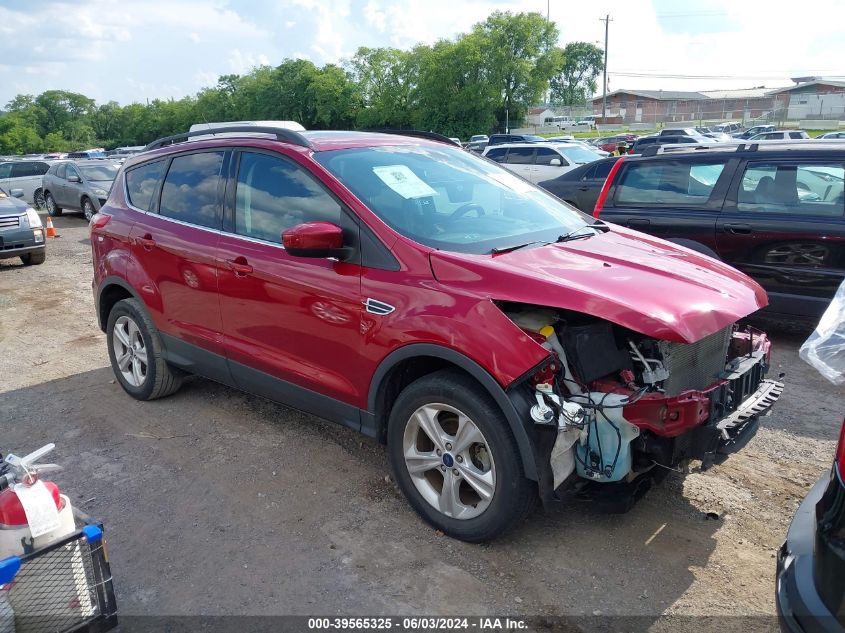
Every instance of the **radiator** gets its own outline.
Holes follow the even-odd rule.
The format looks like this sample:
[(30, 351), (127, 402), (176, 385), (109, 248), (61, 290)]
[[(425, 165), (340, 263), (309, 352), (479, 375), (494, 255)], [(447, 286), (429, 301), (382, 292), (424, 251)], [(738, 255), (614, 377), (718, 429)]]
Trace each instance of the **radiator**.
[(669, 372), (669, 378), (663, 383), (666, 395), (673, 396), (687, 389), (702, 389), (712, 384), (725, 369), (727, 353), (733, 326), (729, 326), (692, 344), (659, 341), (659, 346), (663, 359), (664, 366)]

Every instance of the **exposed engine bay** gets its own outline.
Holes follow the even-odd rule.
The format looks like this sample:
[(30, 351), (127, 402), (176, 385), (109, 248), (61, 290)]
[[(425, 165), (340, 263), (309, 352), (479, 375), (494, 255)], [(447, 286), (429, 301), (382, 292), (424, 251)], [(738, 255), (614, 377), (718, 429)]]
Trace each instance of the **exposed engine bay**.
[(540, 490), (543, 501), (556, 498), (567, 489), (592, 494), (604, 486), (631, 494), (622, 494), (625, 510), (648, 488), (649, 483), (693, 459), (701, 460), (703, 470), (744, 446), (756, 431), (759, 417), (767, 413), (782, 391), (782, 383), (764, 378), (769, 366), (770, 343), (765, 333), (750, 327), (728, 326), (690, 344), (654, 339), (617, 325), (583, 314), (519, 304), (500, 304), (500, 308), (527, 335), (550, 352), (548, 360), (517, 386), (534, 430), (538, 463), (549, 466), (545, 477), (541, 477)]

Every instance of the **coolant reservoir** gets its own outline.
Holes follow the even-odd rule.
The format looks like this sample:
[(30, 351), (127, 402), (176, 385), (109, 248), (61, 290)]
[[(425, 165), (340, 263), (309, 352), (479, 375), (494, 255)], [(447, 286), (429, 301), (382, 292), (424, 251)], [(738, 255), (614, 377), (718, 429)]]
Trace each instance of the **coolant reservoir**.
[[(601, 412), (595, 412), (591, 422), (585, 427), (589, 432), (589, 439), (578, 443), (575, 447), (577, 456), (576, 465), (578, 475), (594, 481), (605, 482), (621, 481), (632, 471), (632, 454), (631, 443), (640, 433), (639, 428), (623, 419), (621, 406), (614, 406), (627, 399), (627, 396), (592, 392), (591, 397), (594, 402), (603, 401), (606, 406)], [(599, 466), (592, 467), (592, 454), (599, 456)], [(577, 396), (572, 399), (578, 401)]]

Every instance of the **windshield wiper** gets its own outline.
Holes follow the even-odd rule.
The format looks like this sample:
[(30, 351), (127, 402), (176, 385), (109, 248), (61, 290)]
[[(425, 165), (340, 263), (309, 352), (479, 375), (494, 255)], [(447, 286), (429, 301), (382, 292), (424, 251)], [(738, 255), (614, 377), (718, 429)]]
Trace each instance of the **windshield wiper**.
[(589, 228), (599, 231), (608, 232), (610, 229), (603, 221), (599, 220), (597, 222), (585, 225), (558, 237), (555, 243), (561, 243), (579, 239), (585, 239), (593, 236), (595, 233), (581, 233), (582, 229)]
[(516, 245), (503, 247), (497, 247), (492, 249), (492, 254), (500, 254), (509, 252), (523, 248), (532, 245), (539, 244), (546, 245), (550, 242), (540, 241), (538, 240)]

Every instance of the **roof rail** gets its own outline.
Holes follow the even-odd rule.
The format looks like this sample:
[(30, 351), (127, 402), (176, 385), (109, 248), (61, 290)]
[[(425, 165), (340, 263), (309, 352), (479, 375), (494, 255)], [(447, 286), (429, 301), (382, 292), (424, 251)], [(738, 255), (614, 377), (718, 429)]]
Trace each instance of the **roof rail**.
[(312, 145), (305, 136), (298, 132), (278, 127), (252, 126), (236, 126), (218, 127), (191, 131), (158, 139), (146, 145), (142, 151), (147, 151), (190, 139), (197, 136), (215, 136), (219, 134), (235, 133), (254, 134), (265, 134), (275, 136), (277, 140), (312, 149)]
[(437, 133), (424, 131), (414, 130), (379, 129), (378, 129), (366, 129), (365, 132), (399, 135), (421, 138), (440, 142), (455, 146), (457, 144), (449, 138), (443, 135)]
[(799, 148), (803, 149), (810, 148), (819, 148), (845, 145), (845, 139), (783, 139), (779, 140), (763, 140), (750, 142), (746, 140), (731, 142), (721, 142), (701, 145), (691, 144), (677, 144), (649, 145), (641, 151), (640, 156), (647, 157), (669, 153), (707, 151), (732, 151), (736, 152), (757, 151), (761, 148), (772, 147)]

